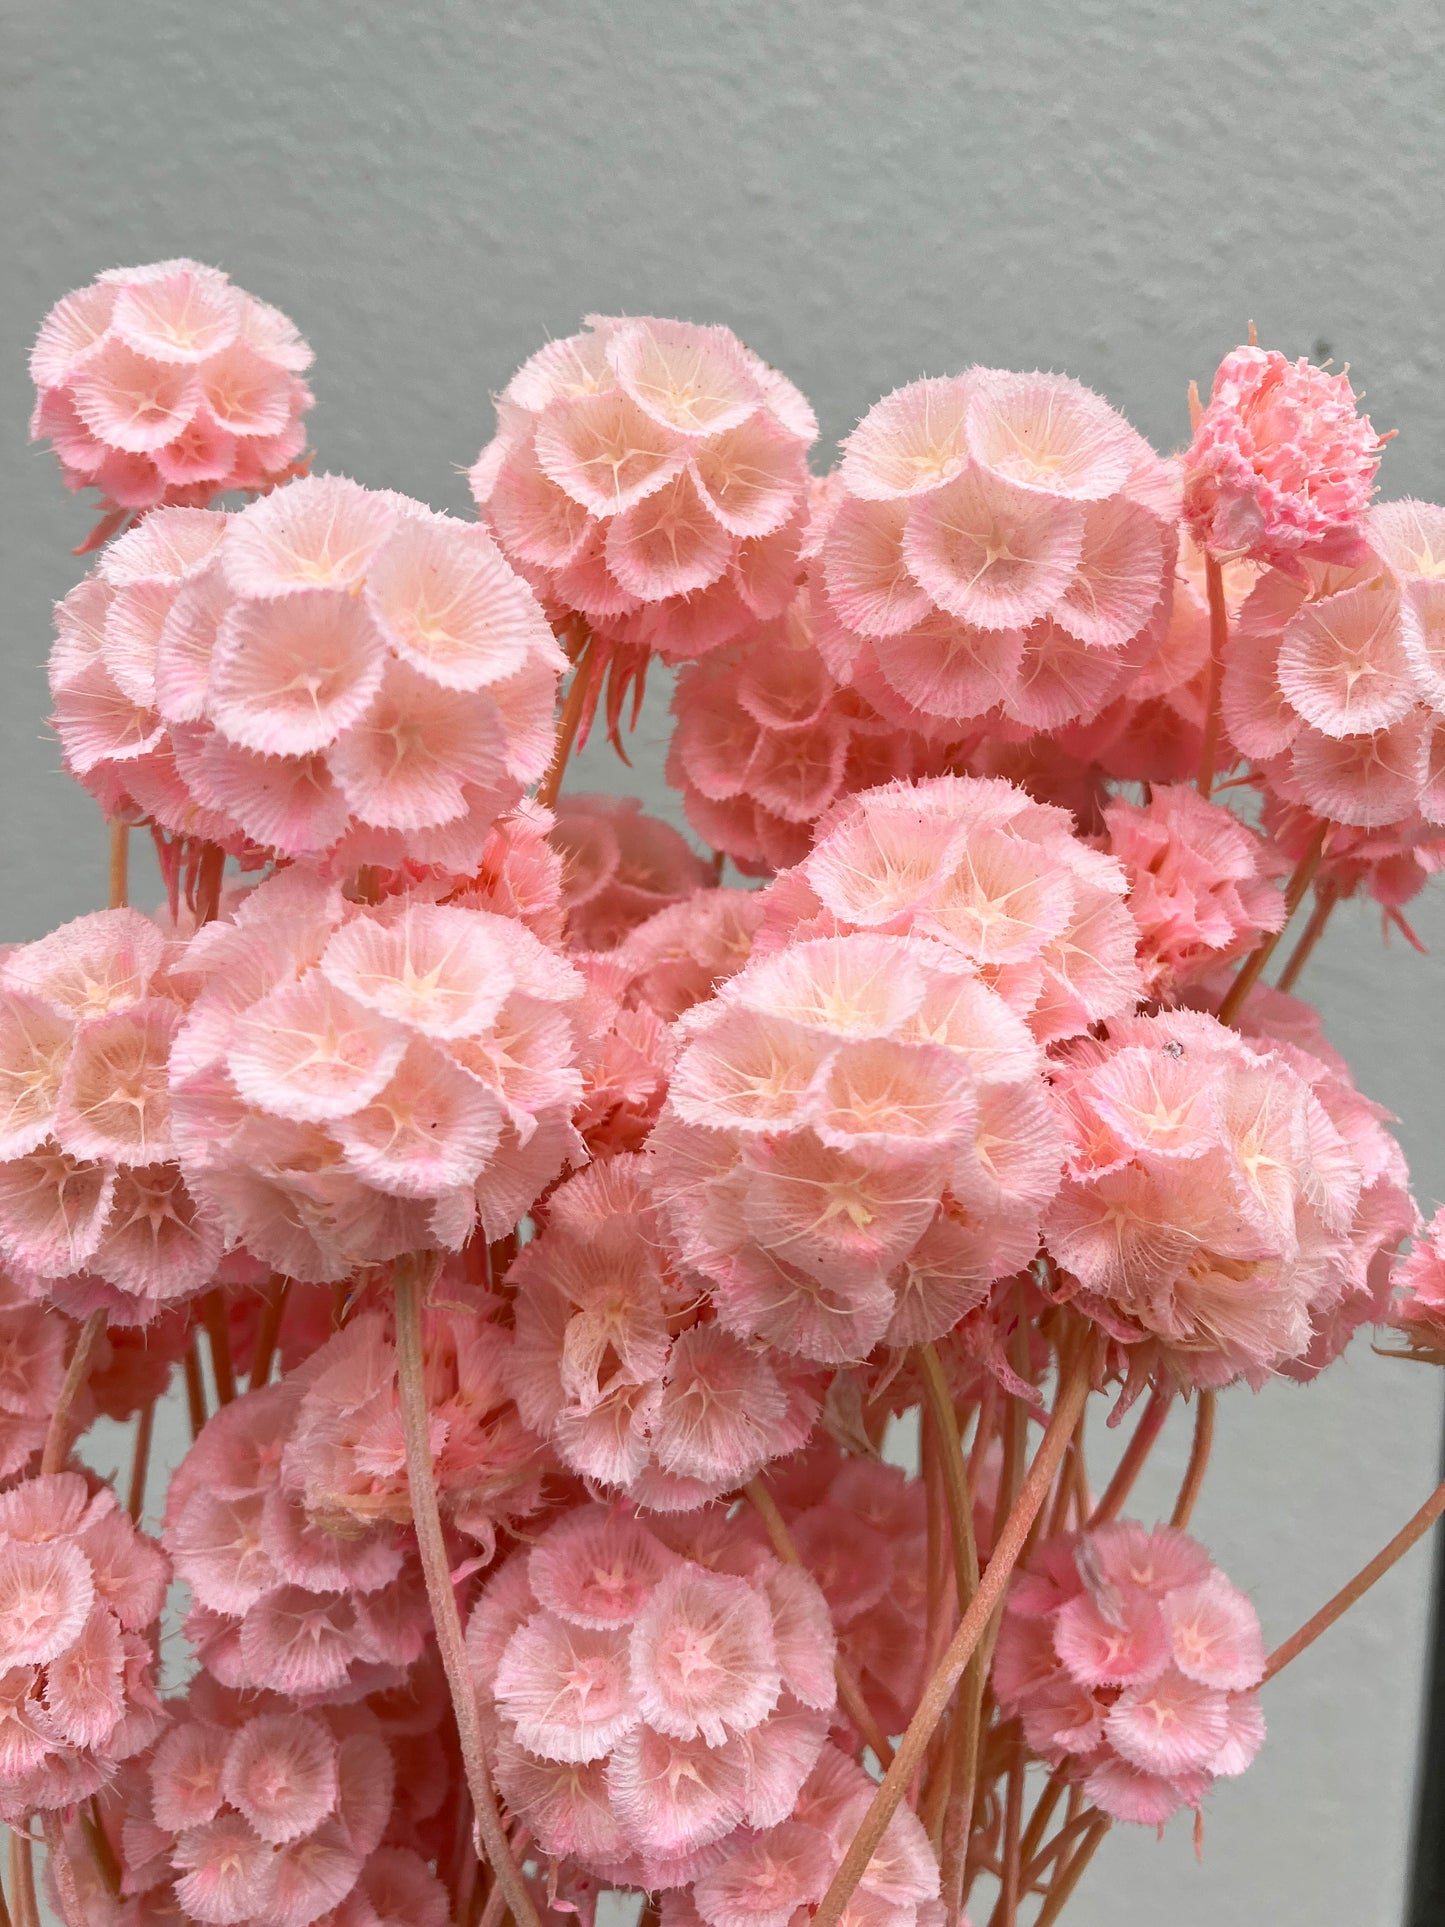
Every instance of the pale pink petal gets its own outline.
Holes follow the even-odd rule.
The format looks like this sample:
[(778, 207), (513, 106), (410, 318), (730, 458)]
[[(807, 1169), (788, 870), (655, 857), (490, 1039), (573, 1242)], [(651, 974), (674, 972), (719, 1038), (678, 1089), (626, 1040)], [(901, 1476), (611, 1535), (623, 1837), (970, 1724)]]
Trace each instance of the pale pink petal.
[(642, 1717), (657, 1731), (682, 1740), (702, 1736), (710, 1745), (721, 1745), (730, 1731), (747, 1731), (776, 1706), (781, 1684), (770, 1614), (764, 1600), (743, 1580), (685, 1565), (665, 1574), (633, 1625), (629, 1648), (632, 1690)]
[(221, 428), (239, 436), (273, 437), (287, 429), (295, 405), (297, 385), (293, 376), (240, 338), (208, 358), (197, 369), (197, 381), (206, 406)]
[(1019, 628), (1047, 612), (1067, 587), (1082, 555), (1083, 514), (1074, 503), (1030, 492), (972, 469), (912, 509), (904, 537), (904, 551), (912, 573), (938, 606), (963, 621), (987, 628)]
[(651, 318), (625, 321), (607, 341), (607, 359), (626, 395), (654, 421), (677, 434), (698, 438), (720, 434), (746, 421), (758, 407), (763, 393), (739, 341), (726, 329)]
[(221, 277), (180, 264), (165, 275), (123, 286), (116, 298), (111, 324), (115, 334), (136, 352), (164, 362), (199, 363), (231, 344), (238, 332), (240, 296)]
[(11, 1541), (0, 1551), (0, 1668), (24, 1665), (41, 1665), (56, 1659), (81, 1637), (94, 1603), (94, 1586), (88, 1563), (77, 1545), (65, 1541), (37, 1544)]
[(45, 317), (30, 356), (30, 376), (39, 388), (57, 387), (70, 380), (77, 368), (91, 355), (108, 331), (117, 295), (113, 286), (94, 284), (63, 296)]
[(616, 1629), (587, 1629), (566, 1623), (549, 1613), (539, 1611), (514, 1632), (500, 1658), (493, 1690), (500, 1709), (516, 1723), (516, 1738), (541, 1757), (575, 1763), (608, 1754), (639, 1719), (635, 1695), (628, 1683), (626, 1639)]
[(103, 444), (127, 454), (149, 454), (163, 446), (187, 425), (203, 398), (195, 371), (183, 364), (159, 362), (140, 355), (111, 334), (88, 356), (74, 378), (73, 390), (76, 408), (83, 422)]
[(380, 635), (363, 605), (342, 591), (316, 590), (235, 605), (222, 621), (216, 637), (208, 691), (208, 711), (219, 729), (234, 741), (259, 753), (303, 755), (326, 748), (365, 715), (381, 685), (385, 658)]
[(844, 443), (840, 477), (849, 494), (869, 500), (920, 495), (942, 487), (969, 464), (965, 422), (972, 386), (971, 376), (922, 380), (899, 389), (877, 402)]
[(544, 474), (582, 507), (599, 516), (612, 516), (666, 485), (685, 466), (688, 450), (686, 438), (652, 418), (623, 393), (586, 395), (554, 404), (537, 428), (535, 456)]
[(987, 471), (1019, 486), (1077, 500), (1098, 500), (1114, 494), (1128, 478), (1136, 457), (1135, 436), (1123, 419), (1098, 396), (1069, 377), (1050, 374), (976, 371), (967, 417), (968, 446), (975, 460)]
[(380, 694), (367, 715), (334, 746), (328, 758), (333, 774), (359, 819), (380, 828), (407, 831), (448, 823), (467, 811), (467, 785), (498, 791), (511, 784), (500, 717), (488, 693), (447, 691), (398, 662), (389, 666)]
[(497, 1148), (504, 1116), (498, 1101), (438, 1046), (418, 1038), (412, 1040), (391, 1079), (371, 1100), (338, 1121), (335, 1132), (353, 1170), (378, 1189), (403, 1197), (433, 1197), (475, 1181)]
[(403, 1030), (341, 993), (318, 972), (311, 972), (299, 983), (276, 990), (251, 1007), (238, 1021), (226, 1062), (243, 1096), (260, 1109), (304, 1123), (348, 1116), (380, 1092), (399, 1066), (407, 1044)]
[(556, 651), (551, 631), (532, 592), (507, 564), (484, 530), (444, 517), (411, 517), (401, 522), (374, 559), (367, 576), (366, 598), (388, 641), (417, 670), (445, 688), (470, 690), (486, 687), (513, 675), (537, 651), (550, 660)]
[(222, 555), (227, 577), (239, 595), (279, 597), (299, 588), (353, 589), (363, 580), (372, 559), (394, 525), (397, 514), (393, 499), (338, 476), (324, 475), (297, 480), (252, 504), (233, 521)]
[(262, 1839), (278, 1846), (314, 1831), (335, 1806), (338, 1790), (336, 1745), (322, 1721), (294, 1714), (271, 1714), (252, 1719), (232, 1738), (224, 1763), (220, 1786), (225, 1799), (242, 1813)]
[(1388, 727), (1406, 716), (1415, 701), (1415, 688), (1401, 633), (1399, 596), (1392, 585), (1378, 580), (1307, 605), (1287, 624), (1280, 642), (1277, 671), (1281, 690), (1300, 716), (1330, 737), (1361, 735)]
[(708, 437), (694, 452), (690, 471), (706, 505), (721, 526), (737, 538), (769, 536), (792, 519), (806, 489), (807, 471), (803, 452), (794, 436), (779, 431), (766, 415), (759, 414), (737, 427)]
[(642, 500), (621, 511), (608, 523), (604, 551), (609, 571), (626, 592), (648, 602), (705, 588), (722, 574), (732, 556), (734, 539), (711, 512), (685, 471)]
[(167, 1052), (181, 1016), (176, 1005), (166, 999), (148, 998), (136, 1005), (90, 1021), (78, 1034), (68, 1060), (56, 1114), (55, 1133), (65, 1150), (79, 1158), (104, 1158), (119, 1163), (145, 1165), (170, 1156)]

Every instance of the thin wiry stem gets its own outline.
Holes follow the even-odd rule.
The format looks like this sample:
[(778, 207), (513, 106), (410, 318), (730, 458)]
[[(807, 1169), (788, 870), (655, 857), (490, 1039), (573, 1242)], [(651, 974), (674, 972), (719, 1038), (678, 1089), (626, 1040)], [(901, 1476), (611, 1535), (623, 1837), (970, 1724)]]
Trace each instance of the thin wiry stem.
[(1445, 1511), (1445, 1480), (1436, 1489), (1399, 1533), (1293, 1635), (1285, 1641), (1269, 1656), (1261, 1684), (1267, 1683), (1343, 1616), (1358, 1600), (1420, 1540)]
[(124, 907), (128, 899), (128, 875), (129, 827), (124, 821), (116, 820), (110, 826), (109, 865), (109, 907), (114, 908)]
[(1284, 992), (1292, 991), (1316, 946), (1322, 937), (1339, 898), (1337, 890), (1322, 883), (1317, 886), (1314, 908), (1302, 934), (1276, 982), (1276, 988)]
[[(886, 1770), (894, 1758), (893, 1748), (877, 1723), (851, 1671), (839, 1655), (834, 1664), (839, 1698), (858, 1731)], [(783, 1517), (771, 1494), (758, 1475), (743, 1490), (760, 1517), (776, 1554), (787, 1564), (801, 1566), (801, 1560)]]
[(1172, 1402), (1173, 1388), (1160, 1384), (1154, 1389), (1107, 1487), (1089, 1519), (1090, 1528), (1116, 1519), (1128, 1498), (1147, 1458), (1158, 1438)]
[(1109, 1818), (1101, 1813), (1084, 1836), (1067, 1867), (1060, 1870), (1035, 1920), (1034, 1927), (1052, 1927), (1075, 1890), (1083, 1874), (1111, 1825)]
[(439, 1650), (448, 1683), (468, 1786), (484, 1849), (517, 1927), (541, 1927), (538, 1914), (507, 1840), (493, 1792), (479, 1707), (468, 1663), (442, 1527), (432, 1460), (425, 1382), (422, 1331), (423, 1278), (431, 1273), (426, 1261), (412, 1256), (398, 1261), (394, 1277), (398, 1378), (413, 1521)]
[(218, 1287), (205, 1292), (201, 1300), (201, 1310), (209, 1341), (214, 1382), (218, 1404), (223, 1407), (233, 1401), (236, 1395), (236, 1383), (230, 1348), (228, 1311), (223, 1291)]
[(72, 1409), (88, 1375), (93, 1346), (107, 1324), (104, 1310), (96, 1310), (86, 1319), (75, 1344), (57, 1402), (51, 1417), (42, 1453), (41, 1474), (55, 1473), (62, 1469), (69, 1455)]
[(133, 1524), (139, 1524), (144, 1508), (145, 1489), (154, 1430), (157, 1400), (153, 1399), (142, 1408), (138, 1418), (127, 1501), (127, 1510)]
[(560, 718), (553, 759), (536, 792), (536, 801), (548, 809), (557, 802), (566, 769), (591, 692), (594, 678), (596, 650), (594, 639), (589, 632), (576, 658), (571, 680)]
[(928, 1744), (1001, 1598), (1034, 1521), (1045, 1500), (1089, 1392), (1092, 1368), (1091, 1350), (1083, 1344), (1064, 1370), (1052, 1417), (971, 1602), (940, 1663), (931, 1676), (905, 1735), (814, 1917), (814, 1927), (835, 1927), (923, 1760)]
[(183, 1365), (189, 1422), (193, 1441), (198, 1437), (206, 1422), (207, 1418), (203, 1380), (194, 1330), (189, 1338), (183, 1361)]
[(1269, 935), (1252, 951), (1238, 971), (1219, 1008), (1218, 1017), (1223, 1024), (1232, 1024), (1273, 954), (1290, 922), (1311, 885), (1320, 866), (1329, 829), (1329, 823), (1321, 823), (1291, 876), (1285, 890), (1285, 919), (1279, 930)]
[(1181, 1532), (1186, 1529), (1192, 1517), (1207, 1471), (1214, 1436), (1217, 1396), (1212, 1390), (1200, 1391), (1190, 1456), (1180, 1491), (1171, 1515), (1170, 1525)]
[(289, 1291), (289, 1279), (283, 1277), (274, 1281), (266, 1300), (253, 1356), (248, 1389), (255, 1390), (267, 1383), (276, 1349)]

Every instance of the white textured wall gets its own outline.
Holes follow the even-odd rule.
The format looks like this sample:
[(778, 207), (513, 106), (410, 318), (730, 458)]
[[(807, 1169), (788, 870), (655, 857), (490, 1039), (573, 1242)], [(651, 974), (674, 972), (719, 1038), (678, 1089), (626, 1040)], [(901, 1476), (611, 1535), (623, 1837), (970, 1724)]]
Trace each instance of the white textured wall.
[[(103, 840), (86, 800), (62, 781), (42, 727), (49, 604), (74, 578), (67, 550), (89, 525), (44, 456), (26, 449), (24, 350), (47, 304), (103, 266), (184, 252), (217, 262), (294, 315), (319, 351), (314, 437), (325, 465), (460, 508), (459, 475), (489, 431), (488, 394), (535, 345), (590, 310), (648, 309), (728, 322), (802, 383), (835, 438), (888, 386), (975, 360), (1066, 368), (1102, 390), (1162, 446), (1184, 434), (1184, 392), (1255, 319), (1266, 342), (1350, 360), (1378, 424), (1403, 428), (1386, 461), (1387, 493), (1444, 493), (1439, 143), (1445, 22), (1438, 2), (1026, 0), (987, 6), (944, 0), (598, 0), (465, 0), (0, 0), (6, 242), (0, 356), (4, 937), (27, 936), (100, 900)], [(1399, 1918), (1425, 1609), (1426, 1559), (1419, 1555), (1270, 1693), (1271, 1744), (1253, 1772), (1210, 1803), (1204, 1865), (1195, 1866), (1185, 1827), (1112, 1841), (1075, 1905), (1078, 1927), (1270, 1921), (1281, 1927), (1393, 1927)], [(1375, 1548), (1433, 1480), (1440, 1424), (1434, 1380), (1357, 1350), (1321, 1387), (1224, 1400), (1218, 1470), (1198, 1522), (1230, 1572), (1255, 1592), (1271, 1638), (1283, 1635)], [(1398, 1110), (1426, 1203), (1445, 1191), (1445, 970), (1395, 943), (1386, 957), (1364, 912), (1342, 918), (1313, 982), (1364, 1086)], [(1420, 912), (1421, 932), (1445, 945), (1440, 899)]]

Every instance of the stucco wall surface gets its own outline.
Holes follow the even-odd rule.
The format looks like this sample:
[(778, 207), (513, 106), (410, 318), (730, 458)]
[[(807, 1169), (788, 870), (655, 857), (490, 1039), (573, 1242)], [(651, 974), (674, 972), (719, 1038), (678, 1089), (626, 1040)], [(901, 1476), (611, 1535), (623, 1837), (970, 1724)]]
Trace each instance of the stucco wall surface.
[[(1066, 369), (1104, 392), (1162, 447), (1184, 436), (1186, 380), (1206, 377), (1252, 316), (1266, 342), (1349, 361), (1377, 423), (1403, 430), (1386, 460), (1385, 493), (1445, 494), (1440, 132), (1445, 99), (1445, 17), (1436, 0), (1358, 7), (1331, 0), (1023, 0), (992, 6), (930, 0), (571, 0), (504, 5), (494, 0), (2, 0), (4, 274), (0, 276), (0, 552), (3, 558), (0, 826), (5, 939), (29, 936), (102, 900), (104, 839), (87, 800), (64, 782), (43, 723), (50, 604), (76, 576), (68, 551), (90, 524), (43, 454), (27, 449), (24, 351), (46, 306), (102, 267), (185, 252), (215, 262), (296, 317), (318, 352), (313, 438), (324, 465), (461, 510), (464, 468), (491, 430), (489, 395), (532, 348), (588, 311), (646, 310), (728, 322), (811, 394), (830, 444), (886, 388), (974, 361)], [(1185, 1827), (1113, 1840), (1069, 1915), (1080, 1927), (1270, 1921), (1280, 1927), (1391, 1927), (1399, 1920), (1427, 1596), (1427, 1560), (1419, 1554), (1269, 1693), (1270, 1744), (1253, 1772), (1212, 1800), (1198, 1865)], [(1319, 1387), (1224, 1399), (1217, 1466), (1197, 1526), (1280, 1638), (1369, 1554), (1430, 1486), (1439, 1452), (1440, 1400), (1430, 1374), (1377, 1360), (1363, 1343)], [(1365, 1088), (1397, 1111), (1426, 1206), (1445, 1190), (1445, 888), (1417, 918), (1432, 956), (1389, 946), (1366, 911), (1341, 914), (1311, 984)], [(655, 702), (643, 724), (638, 782), (657, 800), (666, 711)], [(623, 789), (628, 772), (589, 753), (588, 781)]]

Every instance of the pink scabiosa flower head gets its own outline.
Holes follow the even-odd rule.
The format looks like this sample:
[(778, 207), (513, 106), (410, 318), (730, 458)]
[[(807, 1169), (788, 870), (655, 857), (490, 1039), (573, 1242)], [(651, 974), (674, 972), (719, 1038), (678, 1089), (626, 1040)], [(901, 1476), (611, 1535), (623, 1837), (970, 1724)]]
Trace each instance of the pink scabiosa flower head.
[(767, 875), (799, 861), (809, 848), (814, 827), (841, 797), (895, 777), (928, 774), (943, 767), (962, 747), (963, 733), (943, 725), (916, 730), (895, 701), (870, 702), (820, 649), (815, 590), (805, 586), (784, 613), (739, 642), (682, 671), (674, 693), (675, 728), (669, 751), (668, 777), (681, 792), (690, 821), (700, 836), (731, 858), (745, 875)]
[(549, 842), (562, 858), (562, 902), (566, 913), (568, 947), (585, 951), (609, 951), (624, 942), (630, 931), (655, 913), (686, 898), (712, 881), (710, 867), (672, 826), (643, 812), (635, 798), (569, 794), (559, 800)]
[(724, 644), (785, 607), (793, 592), (807, 497), (806, 451), (818, 433), (812, 411), (792, 384), (753, 355), (729, 330), (647, 317), (590, 317), (583, 333), (550, 343), (521, 367), (498, 399), (498, 432), (469, 473), (474, 497), (507, 557), (531, 580), (555, 617), (580, 616), (593, 634), (613, 643), (637, 644), (671, 662), (686, 661)]
[(1276, 1372), (1307, 1376), (1340, 1348), (1352, 1328), (1371, 1317), (1389, 1252), (1410, 1225), (1398, 1148), (1343, 1072), (1300, 1044), (1255, 1028), (1244, 1038), (1201, 1012), (1179, 1010), (1110, 1024), (1108, 1043), (1080, 1040), (1057, 1058), (1053, 1085), (1073, 1136), (1065, 1180), (1044, 1218), (1044, 1243), (1076, 1293), (1075, 1302), (1127, 1348), (1133, 1372), (1160, 1370), (1188, 1385), (1219, 1386), (1241, 1376), (1257, 1385)]
[(550, 1441), (565, 1465), (597, 1486), (617, 1488), (640, 1505), (661, 1511), (689, 1510), (743, 1486), (766, 1462), (797, 1449), (814, 1424), (818, 1399), (804, 1374), (710, 1321), (705, 1282), (669, 1264), (652, 1192), (653, 1165), (638, 1154), (621, 1154), (582, 1171), (551, 1194), (544, 1227), (512, 1265), (506, 1282), (515, 1292), (516, 1340), (507, 1374), (524, 1420)]
[(760, 951), (790, 936), (805, 937), (841, 930), (912, 933), (948, 947), (967, 971), (998, 992), (1046, 1045), (1131, 1009), (1142, 989), (1134, 954), (1137, 932), (1123, 901), (1129, 884), (1118, 862), (1079, 840), (1064, 809), (1034, 802), (1024, 791), (1003, 780), (946, 776), (916, 783), (896, 782), (847, 799), (821, 824), (813, 851), (769, 892)]
[(1383, 445), (1367, 417), (1360, 415), (1347, 373), (1332, 375), (1302, 358), (1292, 364), (1280, 353), (1252, 346), (1235, 349), (1222, 361), (1184, 462), (1184, 520), (1194, 538), (1215, 557), (1244, 557), (1270, 564), (1288, 563), (1303, 552), (1355, 538), (1372, 492)]
[(819, 642), (837, 676), (894, 724), (935, 739), (990, 718), (1020, 736), (1094, 720), (1123, 689), (1133, 661), (1167, 620), (1174, 561), (1175, 495), (1166, 466), (1106, 402), (1067, 377), (974, 368), (957, 377), (918, 381), (880, 400), (847, 440), (836, 484), (820, 504), (813, 541), (817, 549)]
[(161, 1549), (135, 1529), (106, 1486), (93, 1490), (80, 1473), (64, 1472), (22, 1480), (0, 1497), (0, 1812), (11, 1825), (22, 1825), (33, 1813), (67, 1807), (101, 1789), (121, 1762), (149, 1747), (165, 1721), (154, 1687), (154, 1637), (171, 1572)]
[(1420, 1351), (1445, 1357), (1445, 1209), (1441, 1209), (1417, 1237), (1412, 1251), (1395, 1266), (1392, 1282), (1396, 1290), (1389, 1313), (1389, 1325), (1405, 1334), (1413, 1347)]
[(193, 1599), (184, 1630), (203, 1667), (225, 1689), (280, 1694), (302, 1707), (352, 1701), (367, 1692), (399, 1685), (426, 1650), (430, 1623), (415, 1561), (407, 1558), (395, 1505), (378, 1504), (370, 1516), (358, 1499), (356, 1461), (382, 1457), (389, 1441), (364, 1439), (340, 1470), (351, 1475), (351, 1489), (320, 1502), (306, 1481), (308, 1466), (322, 1463), (322, 1447), (300, 1443), (302, 1386), (295, 1374), (225, 1405), (208, 1423), (172, 1477), (166, 1500), (165, 1543)]
[(371, 1881), (381, 1886), (423, 1865), (417, 1857), (382, 1846), (393, 1820), (396, 1773), (383, 1722), (363, 1703), (341, 1711), (299, 1710), (268, 1694), (242, 1694), (221, 1690), (201, 1674), (184, 1700), (169, 1702), (170, 1729), (146, 1762), (128, 1776), (126, 1817), (118, 1842), (127, 1893), (140, 1896), (147, 1918), (174, 1911), (214, 1927), (238, 1927), (241, 1922), (302, 1927), (319, 1918), (366, 1922), (376, 1917), (357, 1905)]
[(68, 766), (112, 814), (124, 812), (174, 836), (206, 838), (244, 857), (330, 858), (338, 872), (419, 862), (464, 873), (477, 866), (493, 823), (545, 769), (551, 757), (556, 679), (565, 662), (535, 598), (483, 529), (432, 513), (420, 504), (330, 475), (301, 478), (236, 514), (167, 508), (121, 539), (59, 607), (50, 667), (56, 726)]
[(474, 1677), (498, 1724), (497, 1773), (510, 1808), (529, 1826), (539, 1846), (612, 1883), (679, 1888), (717, 1860), (717, 1844), (786, 1819), (823, 1750), (834, 1699), (831, 1640), (825, 1609), (812, 1581), (759, 1547), (746, 1520), (725, 1528), (735, 1557), (703, 1565), (679, 1554), (626, 1511), (595, 1506), (563, 1516), (524, 1557), (519, 1551), (492, 1579), (476, 1606), (467, 1636)]
[(862, 1360), (881, 1339), (902, 1346), (942, 1335), (987, 1297), (989, 1282), (1026, 1266), (1037, 1253), (1039, 1214), (1060, 1181), (1062, 1145), (1043, 1078), (1043, 1050), (1018, 1012), (952, 945), (935, 937), (855, 928), (840, 935), (799, 936), (753, 961), (683, 1019), (688, 1040), (673, 1074), (668, 1103), (647, 1147), (674, 1264), (708, 1280), (722, 1329), (825, 1365)]
[(171, 1098), (181, 1170), (231, 1239), (286, 1276), (314, 1281), (342, 1280), (354, 1269), (427, 1247), (459, 1249), (479, 1223), (491, 1238), (505, 1236), (578, 1147), (569, 1119), (580, 1090), (569, 1007), (582, 988), (576, 973), (518, 921), (483, 910), (404, 893), (370, 909), (344, 901), (338, 889), (299, 869), (281, 873), (241, 899), (233, 915), (198, 932), (179, 967), (196, 988), (195, 1002), (170, 1054)]
[(1149, 995), (1171, 998), (1180, 988), (1251, 949), (1262, 935), (1282, 928), (1285, 904), (1277, 882), (1289, 865), (1274, 847), (1225, 808), (1203, 798), (1191, 786), (1171, 785), (1156, 787), (1143, 807), (1118, 798), (1105, 807), (1109, 851), (1122, 863), (1130, 882), (1128, 907), (1139, 929), (1138, 958)]
[(312, 362), (311, 350), (285, 315), (236, 286), (218, 269), (181, 259), (103, 273), (93, 284), (64, 296), (44, 319), (29, 365), (37, 394), (30, 439), (49, 442), (73, 491), (95, 486), (110, 517), (100, 527), (107, 533), (128, 515), (168, 503), (201, 506), (227, 490), (263, 491), (295, 472), (305, 446), (304, 415), (314, 399), (301, 377)]
[(220, 1226), (187, 1185), (175, 1161), (168, 1086), (169, 1052), (184, 1015), (185, 995), (170, 970), (180, 951), (179, 939), (133, 909), (112, 909), (80, 917), (32, 943), (13, 947), (0, 964), (0, 1085), (9, 1103), (0, 1127), (0, 1253), (33, 1295), (62, 1295), (68, 1307), (89, 1310), (102, 1301), (124, 1322), (157, 1314), (163, 1305), (191, 1296), (212, 1282), (223, 1255)]
[(66, 1358), (71, 1328), (60, 1313), (32, 1302), (14, 1281), (0, 1271), (0, 1479), (11, 1480), (43, 1446), (66, 1373)]
[(1265, 1736), (1256, 1690), (1263, 1676), (1266, 1651), (1251, 1601), (1220, 1573), (1201, 1546), (1181, 1532), (1126, 1520), (1044, 1542), (1011, 1585), (991, 1680), (1002, 1710), (1021, 1719), (1029, 1750), (1084, 1787), (1086, 1797), (1115, 1819), (1159, 1826), (1182, 1807), (1197, 1808), (1214, 1778), (1244, 1772)]

